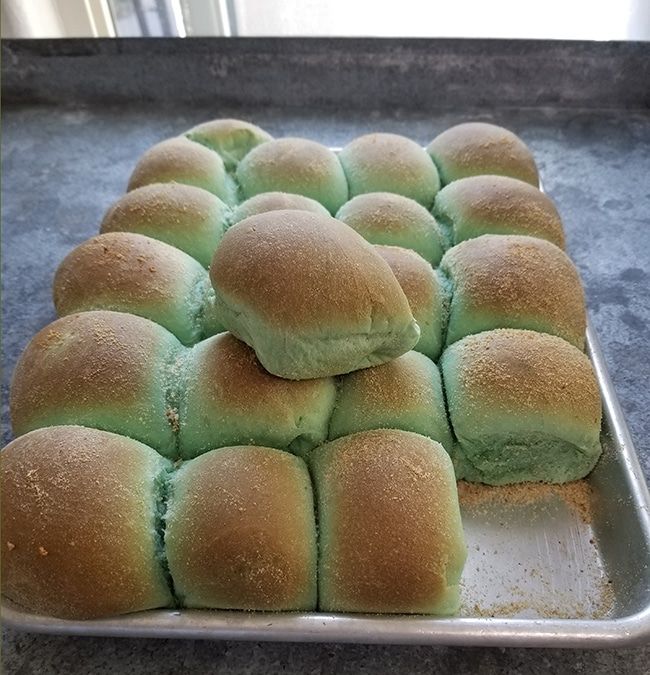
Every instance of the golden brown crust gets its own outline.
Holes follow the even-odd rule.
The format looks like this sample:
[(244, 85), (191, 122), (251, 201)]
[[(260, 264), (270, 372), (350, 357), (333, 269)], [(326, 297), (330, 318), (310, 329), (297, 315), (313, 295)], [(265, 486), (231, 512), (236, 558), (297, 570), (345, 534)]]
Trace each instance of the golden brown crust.
[(192, 228), (192, 223), (197, 222), (202, 223), (210, 219), (212, 213), (219, 204), (218, 198), (206, 190), (194, 186), (177, 183), (157, 183), (144, 186), (126, 193), (106, 212), (99, 232), (130, 231), (133, 223), (152, 226), (165, 221), (183, 228)]
[(105, 311), (91, 311), (66, 316), (48, 325), (35, 335), (19, 359), (12, 379), (10, 401), (13, 430), (17, 435), (30, 429), (35, 416), (55, 414), (57, 409), (68, 410), (75, 408), (82, 410), (86, 407), (117, 406), (124, 408), (136, 404), (140, 407), (160, 355), (154, 347), (160, 345), (160, 335), (167, 332), (152, 322), (130, 314)]
[(325, 207), (314, 200), (300, 195), (276, 191), (263, 193), (254, 196), (244, 202), (234, 211), (231, 223), (234, 224), (251, 216), (272, 211), (283, 210), (302, 210), (324, 215), (329, 215)]
[(451, 347), (456, 356), (457, 377), (466, 397), (466, 405), (477, 408), (477, 414), (485, 414), (485, 401), (489, 401), (492, 410), (501, 409), (505, 414), (515, 409), (520, 415), (558, 413), (570, 418), (572, 422), (590, 427), (600, 424), (601, 406), (598, 384), (591, 363), (585, 354), (561, 338), (533, 331), (512, 329), (498, 329), (466, 337)]
[[(342, 161), (349, 162), (351, 173), (361, 172), (369, 176), (380, 174), (391, 180), (395, 180), (406, 188), (419, 183), (435, 175), (435, 169), (432, 165), (431, 160), (418, 144), (406, 137), (390, 133), (371, 133), (359, 137), (350, 142), (341, 152)], [(432, 196), (437, 186), (431, 185)]]
[(250, 217), (229, 229), (216, 252), (210, 270), (211, 281), (216, 291), (237, 307), (254, 312), (267, 323), (287, 331), (323, 331), (323, 326), (344, 332), (370, 331), (373, 321), (397, 325), (408, 323), (411, 314), (407, 300), (388, 265), (369, 243), (348, 226), (333, 218), (301, 211), (275, 211)]
[(315, 530), (312, 496), (307, 471), (301, 460), (282, 451), (252, 446), (238, 446), (212, 451), (186, 464), (176, 476), (166, 535), (170, 567), (178, 588), (192, 606), (267, 610), (308, 609), (315, 605)]
[(477, 122), (456, 125), (439, 134), (429, 145), (427, 149), (437, 165), (444, 183), (469, 175), (487, 174), (512, 175), (536, 187), (539, 183), (538, 171), (533, 157), (530, 151), (520, 138), (508, 130), (496, 125)]
[(415, 318), (425, 312), (431, 313), (433, 307), (437, 306), (440, 293), (439, 285), (433, 269), (430, 264), (414, 251), (400, 247), (377, 245), (375, 249), (389, 265), (406, 296)]
[(150, 184), (172, 182), (194, 184), (197, 177), (201, 177), (201, 181), (215, 186), (222, 181), (225, 174), (225, 168), (222, 160), (218, 154), (199, 144), (182, 137), (178, 137), (163, 141), (155, 145), (143, 154), (130, 177), (128, 185), (128, 191)]
[[(419, 435), (395, 430), (379, 430), (354, 434), (330, 443), (316, 451), (316, 482), (321, 510), (327, 505), (327, 518), (321, 517), (321, 562), (321, 603), (352, 611), (425, 612), (443, 595), (447, 587), (448, 564), (457, 568), (462, 565), (462, 541), (454, 475), (448, 455), (438, 443)], [(328, 589), (332, 597), (322, 595)]]
[(500, 223), (506, 223), (503, 234), (512, 226), (516, 227), (518, 233), (547, 239), (561, 248), (565, 249), (565, 239), (563, 225), (558, 211), (550, 198), (535, 187), (518, 179), (505, 176), (483, 175), (468, 177), (455, 181), (442, 190), (438, 199), (445, 202), (448, 216), (454, 215), (470, 223), (474, 222), (479, 226), (485, 223), (498, 228)]
[(547, 327), (582, 350), (584, 346), (586, 323), (585, 297), (578, 271), (567, 255), (553, 243), (537, 238), (514, 235), (484, 235), (477, 238), (465, 241), (449, 250), (441, 263), (441, 269), (451, 274), (459, 300), (465, 313), (497, 314), (526, 318), (539, 319), (541, 325)]
[(89, 428), (62, 426), (37, 430), (13, 441), (2, 451), (2, 569), (3, 593), (30, 611), (67, 618), (84, 619), (107, 616), (169, 605), (171, 600), (162, 572), (155, 560), (153, 476), (162, 469), (162, 461), (151, 449), (127, 438)]
[[(208, 121), (195, 126), (186, 132), (187, 137), (204, 143), (216, 151), (229, 149), (243, 145), (245, 150), (260, 142), (273, 140), (272, 136), (259, 127), (243, 120), (228, 118), (221, 118)], [(250, 143), (244, 143), (248, 139)]]
[(393, 360), (375, 367), (362, 369), (348, 374), (343, 378), (343, 386), (355, 399), (355, 407), (361, 410), (367, 410), (374, 414), (379, 410), (409, 410), (418, 406), (424, 406), (427, 401), (433, 415), (433, 410), (431, 374), (427, 369), (436, 366), (425, 356), (413, 350)]
[(211, 402), (215, 410), (231, 409), (241, 414), (264, 414), (275, 420), (276, 415), (286, 414), (287, 408), (292, 409), (292, 403), (299, 405), (306, 400), (313, 399), (321, 393), (323, 385), (330, 378), (322, 378), (307, 380), (289, 380), (277, 377), (266, 371), (259, 362), (252, 349), (229, 333), (224, 333), (203, 342), (197, 349), (201, 350), (197, 370), (204, 385), (202, 389), (203, 404), (209, 406)]
[(196, 261), (177, 249), (162, 242), (142, 235), (125, 232), (113, 232), (94, 237), (84, 242), (67, 255), (57, 270), (53, 285), (53, 298), (58, 315), (63, 315), (99, 306), (114, 299), (123, 299), (138, 304), (160, 305), (178, 301), (179, 290), (196, 282), (205, 272)]

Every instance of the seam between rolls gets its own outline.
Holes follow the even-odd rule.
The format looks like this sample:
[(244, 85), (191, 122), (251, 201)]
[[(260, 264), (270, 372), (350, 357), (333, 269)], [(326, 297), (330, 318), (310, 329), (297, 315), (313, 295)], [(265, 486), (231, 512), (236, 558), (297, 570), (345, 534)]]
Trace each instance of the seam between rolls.
[(177, 461), (180, 457), (180, 432), (183, 421), (181, 417), (182, 403), (186, 396), (187, 380), (187, 368), (191, 347), (181, 346), (172, 349), (164, 365), (164, 378), (165, 414), (172, 433), (171, 461)]
[(172, 600), (172, 608), (182, 608), (182, 601), (176, 590), (174, 580), (170, 570), (165, 541), (168, 508), (172, 489), (171, 482), (171, 477), (178, 465), (167, 463), (154, 479), (155, 517), (155, 540), (157, 557), (169, 592)]

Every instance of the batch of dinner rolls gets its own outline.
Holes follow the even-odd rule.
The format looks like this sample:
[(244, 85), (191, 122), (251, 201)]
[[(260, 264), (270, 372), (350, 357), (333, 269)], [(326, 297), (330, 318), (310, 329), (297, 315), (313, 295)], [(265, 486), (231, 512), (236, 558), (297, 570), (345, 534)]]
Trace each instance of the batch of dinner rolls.
[(481, 123), (460, 124), (438, 135), (425, 149), (406, 137), (384, 133), (362, 135), (337, 152), (309, 139), (273, 137), (255, 125), (237, 120), (213, 120), (154, 146), (137, 162), (125, 194), (106, 212), (98, 235), (78, 245), (59, 265), (52, 288), (58, 317), (27, 344), (12, 378), (10, 408), (15, 438), (2, 453), (2, 594), (28, 612), (70, 619), (99, 618), (156, 608), (452, 615), (458, 610), (461, 575), (466, 554), (456, 484), (459, 479), (494, 485), (531, 481), (561, 483), (586, 477), (599, 459), (601, 407), (597, 380), (585, 351), (585, 299), (578, 272), (565, 252), (563, 226), (553, 202), (541, 191), (535, 161), (523, 141), (502, 127)]

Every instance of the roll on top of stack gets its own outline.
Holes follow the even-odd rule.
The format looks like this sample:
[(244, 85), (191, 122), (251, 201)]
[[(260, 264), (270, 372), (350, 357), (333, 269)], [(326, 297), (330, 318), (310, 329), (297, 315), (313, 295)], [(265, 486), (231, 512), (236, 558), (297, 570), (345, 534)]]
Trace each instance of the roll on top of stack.
[(265, 143), (253, 149), (238, 165), (236, 175), (243, 198), (249, 198), (261, 193), (279, 191), (302, 195), (314, 199), (324, 206), (333, 215), (348, 198), (348, 187), (345, 175), (337, 157), (330, 149), (316, 142), (299, 138), (285, 138)]
[(426, 149), (438, 169), (442, 185), (446, 185), (461, 178), (482, 174), (491, 174), (508, 176), (519, 179), (537, 187), (539, 183), (539, 177), (535, 161), (530, 151), (523, 141), (512, 132), (497, 125), (478, 122), (458, 124), (446, 130), (433, 139)]
[(419, 340), (419, 329), (413, 317), (406, 298), (389, 266), (370, 244), (350, 228), (335, 219), (302, 211), (276, 211), (250, 217), (229, 229), (216, 252), (210, 270), (210, 274), (222, 323), (235, 335), (253, 347), (262, 365), (273, 374), (290, 379), (304, 379), (340, 374), (388, 361), (411, 349)]
[(532, 236), (548, 240), (561, 248), (565, 248), (565, 238), (562, 222), (555, 206), (549, 197), (536, 188), (520, 180), (503, 176), (481, 175), (456, 180), (442, 189), (436, 197), (433, 212), (440, 226), (445, 230), (449, 240), (454, 244), (485, 234), (518, 234)]
[(417, 143), (403, 136), (387, 133), (371, 133), (355, 139), (341, 150), (339, 158), (345, 172), (351, 197), (366, 193), (383, 192), (396, 193), (410, 198), (429, 209), (440, 186), (437, 169), (427, 154)]
[(128, 192), (110, 207), (103, 219), (100, 230), (102, 233), (113, 232), (134, 232), (154, 238), (176, 247), (194, 258), (207, 268), (227, 226), (230, 210), (222, 200), (205, 190), (188, 185), (173, 183), (161, 183), (148, 185)]
[(512, 235), (484, 235), (461, 243), (448, 251), (441, 262), (440, 270), (449, 280), (452, 286), (452, 295), (446, 341), (450, 344), (467, 335), (495, 328), (525, 328), (556, 335), (563, 338), (580, 349), (584, 348), (586, 321), (585, 298), (577, 269), (565, 253), (551, 242), (531, 237)]
[(381, 245), (392, 245), (414, 250), (433, 266), (438, 264), (444, 252), (444, 243), (443, 236), (433, 216), (422, 206), (413, 200), (403, 196), (386, 192), (377, 192), (356, 196), (340, 208), (336, 215), (337, 219), (343, 221), (371, 243)]

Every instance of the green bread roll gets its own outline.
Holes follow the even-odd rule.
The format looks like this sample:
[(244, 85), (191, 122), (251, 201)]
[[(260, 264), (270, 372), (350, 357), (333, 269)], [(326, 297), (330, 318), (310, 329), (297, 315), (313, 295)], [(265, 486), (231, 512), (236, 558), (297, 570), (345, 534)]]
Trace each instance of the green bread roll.
[(537, 187), (539, 183), (539, 176), (535, 161), (529, 149), (521, 139), (510, 131), (502, 127), (487, 123), (473, 122), (456, 125), (439, 134), (426, 148), (438, 170), (442, 185), (446, 185), (458, 179), (483, 174), (501, 175), (519, 179)]
[(336, 389), (333, 379), (329, 378), (297, 381), (287, 380), (272, 375), (262, 368), (252, 349), (227, 332), (206, 340), (195, 346), (188, 358), (187, 367), (186, 394), (180, 409), (181, 422), (179, 440), (180, 453), (183, 458), (191, 458), (208, 450), (231, 445), (251, 444), (273, 447), (303, 455), (327, 439), (328, 425), (335, 399)]
[(322, 204), (333, 215), (348, 198), (348, 186), (343, 170), (336, 155), (328, 148), (314, 141), (298, 138), (285, 138), (265, 143), (253, 149), (239, 164), (236, 174), (243, 198), (247, 199), (261, 193), (279, 191), (306, 196)]
[(165, 542), (170, 570), (177, 594), (185, 607), (276, 611), (315, 610), (317, 596), (316, 573), (316, 534), (312, 489), (307, 467), (301, 459), (279, 450), (261, 447), (239, 446), (215, 450), (184, 464), (173, 475), (166, 524)]
[(565, 249), (565, 239), (563, 225), (557, 209), (549, 197), (536, 188), (520, 180), (504, 176), (482, 175), (456, 180), (442, 189), (435, 198), (433, 212), (440, 226), (453, 244), (485, 234), (516, 234), (532, 236), (547, 240), (561, 248)]
[(234, 211), (231, 220), (231, 225), (239, 222), (251, 216), (271, 211), (284, 210), (302, 210), (323, 215), (329, 215), (327, 209), (318, 202), (310, 198), (299, 195), (281, 192), (266, 192), (254, 196), (239, 205)]
[(183, 137), (176, 137), (158, 143), (143, 154), (130, 177), (127, 192), (147, 185), (161, 183), (177, 183), (189, 185), (207, 190), (228, 204), (236, 203), (237, 199), (235, 184), (227, 172), (223, 161), (217, 153), (201, 145)]
[(359, 433), (344, 437), (320, 447), (312, 455), (311, 465), (317, 499), (319, 525), (319, 610), (327, 612), (351, 612), (415, 614), (453, 614), (459, 607), (459, 583), (466, 552), (453, 467), (448, 455), (440, 444), (422, 436), (404, 431), (380, 430)]
[(336, 375), (388, 361), (411, 349), (419, 340), (419, 329), (413, 317), (406, 298), (389, 266), (368, 242), (346, 225), (333, 218), (302, 211), (273, 211), (251, 217), (231, 227), (226, 233), (214, 256), (210, 271), (220, 318), (229, 331), (252, 347), (264, 368), (273, 374), (289, 379), (306, 379)]
[(439, 442), (451, 453), (452, 439), (446, 414), (440, 374), (435, 363), (422, 354), (411, 351), (385, 364), (361, 370), (342, 376), (339, 383), (336, 404), (330, 423), (329, 439), (334, 439), (361, 431), (377, 429), (399, 429), (417, 433)]
[(438, 358), (442, 350), (449, 309), (449, 301), (448, 292), (441, 283), (438, 275), (424, 259), (413, 251), (395, 246), (375, 246), (376, 250), (389, 265), (406, 296), (413, 315), (420, 329), (420, 338), (414, 349), (434, 360)]
[(169, 456), (175, 456), (175, 441), (173, 429), (177, 415), (167, 399), (167, 379), (172, 376), (168, 371), (182, 347), (176, 338), (165, 329), (146, 319), (129, 314), (109, 311), (89, 311), (63, 317), (46, 326), (31, 340), (18, 361), (11, 384), (10, 403), (13, 432), (17, 436), (37, 428), (56, 425), (77, 424), (115, 432), (138, 440)]
[(339, 155), (349, 186), (350, 198), (367, 193), (386, 192), (395, 193), (412, 199), (428, 209), (432, 205), (434, 198), (440, 187), (440, 181), (436, 167), (422, 147), (413, 141), (403, 136), (387, 133), (372, 133), (357, 138), (342, 149)]
[(557, 335), (582, 350), (585, 342), (586, 320), (585, 298), (578, 271), (567, 255), (555, 245), (547, 241), (531, 237), (514, 235), (485, 235), (461, 243), (447, 252), (440, 265), (440, 271), (450, 282), (452, 293), (446, 342), (450, 344), (467, 335), (497, 328), (524, 328)]
[(123, 195), (107, 212), (100, 227), (101, 233), (126, 231), (137, 233), (154, 238), (176, 247), (194, 258), (205, 267), (209, 267), (213, 255), (227, 227), (230, 209), (222, 200), (205, 190), (193, 186), (174, 183), (149, 184)]
[(67, 619), (94, 619), (168, 606), (172, 603), (162, 560), (162, 540), (159, 534), (159, 487), (168, 469), (167, 463), (152, 449), (131, 439), (98, 430), (74, 426), (55, 426), (33, 431), (11, 442), (3, 449), (1, 466), (2, 594), (29, 612)]
[(211, 289), (207, 272), (197, 261), (174, 247), (142, 235), (124, 232), (115, 232), (96, 236), (84, 242), (67, 255), (56, 272), (53, 287), (54, 303), (59, 316), (95, 309), (113, 310), (132, 313), (149, 319), (166, 328), (185, 344), (195, 344), (202, 336), (202, 316), (207, 294)]
[(452, 427), (458, 442), (454, 458), (460, 478), (495, 485), (528, 481), (562, 483), (582, 478), (590, 472), (601, 454), (600, 440), (601, 406), (598, 384), (591, 363), (585, 354), (561, 338), (527, 330), (499, 329), (466, 337), (445, 350), (440, 361)]
[(187, 131), (184, 135), (189, 139), (205, 146), (216, 152), (221, 156), (228, 171), (233, 171), (244, 156), (255, 147), (273, 139), (271, 135), (256, 125), (238, 119), (216, 119), (198, 125)]
[(414, 250), (433, 266), (438, 264), (444, 252), (443, 236), (433, 216), (422, 206), (413, 200), (396, 194), (381, 192), (365, 194), (355, 197), (341, 207), (335, 217), (351, 227), (368, 241), (374, 244), (393, 245)]

